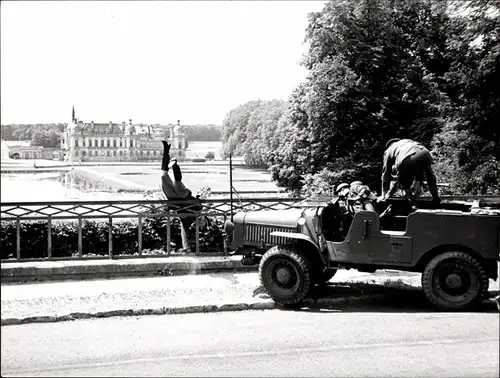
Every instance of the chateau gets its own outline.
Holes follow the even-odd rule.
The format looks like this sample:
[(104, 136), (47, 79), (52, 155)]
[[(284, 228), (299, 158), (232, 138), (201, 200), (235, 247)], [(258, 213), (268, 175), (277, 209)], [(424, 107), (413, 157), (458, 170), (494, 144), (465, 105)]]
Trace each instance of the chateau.
[(128, 125), (125, 121), (120, 124), (111, 122), (105, 123), (84, 122), (75, 117), (75, 111), (73, 106), (71, 122), (65, 128), (61, 142), (61, 147), (64, 161), (70, 162), (87, 161), (143, 161), (160, 160), (163, 153), (163, 148), (161, 140), (167, 140), (171, 145), (170, 156), (176, 156), (180, 161), (185, 158), (186, 143), (184, 131), (178, 120), (177, 125), (158, 127), (134, 125), (130, 119)]

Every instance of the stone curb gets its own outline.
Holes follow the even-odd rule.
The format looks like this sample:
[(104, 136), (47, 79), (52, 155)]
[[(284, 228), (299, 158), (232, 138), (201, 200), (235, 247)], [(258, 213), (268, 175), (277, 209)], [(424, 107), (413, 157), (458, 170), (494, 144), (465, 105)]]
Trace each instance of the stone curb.
[(1, 271), (1, 283), (14, 282), (55, 281), (75, 280), (120, 277), (169, 275), (179, 275), (224, 272), (248, 272), (257, 270), (259, 266), (243, 266), (239, 260), (229, 259), (225, 258), (217, 261), (179, 261), (149, 262), (145, 261), (139, 264), (131, 264), (126, 262), (126, 260), (113, 260), (114, 263), (85, 265), (74, 265), (41, 267), (39, 266), (18, 266), (10, 267), (6, 264), (2, 264)]
[[(265, 302), (228, 304), (178, 307), (170, 308), (166, 307), (153, 309), (138, 309), (116, 310), (88, 313), (75, 313), (59, 316), (33, 316), (22, 318), (11, 318), (1, 319), (1, 326), (16, 325), (34, 323), (50, 323), (83, 319), (88, 319), (118, 317), (131, 316), (188, 314), (237, 311), (256, 310), (285, 309), (285, 307), (270, 300)], [(387, 294), (373, 294), (369, 295), (351, 296), (339, 298), (324, 298), (314, 299), (308, 298), (304, 303), (304, 307), (326, 306), (351, 304), (368, 300), (375, 300), (383, 298)]]
[[(187, 314), (255, 310), (287, 309), (287, 307), (270, 300), (262, 302), (225, 304), (177, 307), (166, 307), (150, 309), (137, 309), (115, 310), (85, 313), (78, 312), (60, 316), (31, 316), (22, 318), (11, 318), (1, 319), (1, 326), (16, 325), (34, 323), (50, 323), (83, 319), (107, 318), (114, 317), (155, 315), (164, 315)], [(339, 305), (350, 305), (358, 303), (370, 304), (370, 302), (380, 300), (387, 297), (387, 293), (373, 293), (335, 298), (307, 298), (302, 307), (312, 308)], [(500, 291), (490, 291), (489, 294), (490, 299), (496, 301), (500, 312), (500, 305), (497, 301)], [(384, 285), (372, 285), (382, 288), (389, 288)], [(418, 291), (420, 288), (410, 287), (406, 288)]]

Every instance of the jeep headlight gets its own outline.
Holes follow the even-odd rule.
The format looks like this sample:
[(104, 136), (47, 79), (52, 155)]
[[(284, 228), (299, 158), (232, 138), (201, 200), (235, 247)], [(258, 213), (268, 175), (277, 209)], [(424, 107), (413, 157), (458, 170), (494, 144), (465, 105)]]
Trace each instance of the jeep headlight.
[(303, 217), (302, 217), (300, 218), (299, 218), (297, 222), (299, 226), (301, 226), (305, 225), (306, 221), (307, 220)]

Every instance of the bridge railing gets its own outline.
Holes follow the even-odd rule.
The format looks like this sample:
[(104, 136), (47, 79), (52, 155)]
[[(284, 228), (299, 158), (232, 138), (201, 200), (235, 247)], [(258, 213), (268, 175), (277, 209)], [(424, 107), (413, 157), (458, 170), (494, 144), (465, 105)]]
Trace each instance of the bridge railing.
[[(193, 209), (200, 205), (199, 201), (136, 200), (53, 202), (0, 202), (1, 236), (0, 244), (2, 262), (42, 260), (75, 260), (84, 259), (170, 256), (172, 252), (172, 239), (180, 240), (180, 235), (172, 233), (179, 230), (179, 218), (195, 215), (194, 229), (190, 234), (195, 236), (195, 255), (205, 254), (222, 255), (227, 253), (224, 246), (215, 251), (203, 250), (202, 239), (206, 239), (207, 233), (203, 233), (203, 229), (210, 228), (214, 232), (223, 244), (222, 227), (231, 214), (231, 202), (226, 199), (201, 200), (202, 210), (193, 213)], [(233, 204), (233, 212), (253, 210), (288, 209), (297, 207), (301, 198), (242, 198)], [(95, 237), (99, 231), (102, 239), (103, 228), (107, 234), (107, 251), (91, 251), (87, 249), (98, 248), (91, 242), (84, 243), (84, 230), (86, 225), (99, 220), (106, 225), (97, 231), (88, 232), (87, 238)], [(37, 239), (37, 248), (32, 244), (36, 241), (23, 240), (22, 233), (33, 229), (33, 223), (38, 227), (38, 239), (40, 239), (40, 226), (45, 240), (42, 246)], [(151, 239), (151, 233), (162, 239), (163, 248), (157, 249), (155, 254), (150, 249), (145, 251), (143, 241), (147, 238)], [(61, 254), (57, 244), (61, 236), (53, 232), (64, 222), (72, 223), (75, 227), (63, 230), (66, 252)], [(31, 250), (34, 248), (45, 249), (36, 253), (23, 253), (24, 248)], [(118, 242), (118, 237), (124, 237), (128, 240), (127, 245)], [(128, 222), (124, 235), (119, 225)], [(126, 247), (127, 251), (119, 250)], [(15, 232), (15, 242), (13, 238)]]

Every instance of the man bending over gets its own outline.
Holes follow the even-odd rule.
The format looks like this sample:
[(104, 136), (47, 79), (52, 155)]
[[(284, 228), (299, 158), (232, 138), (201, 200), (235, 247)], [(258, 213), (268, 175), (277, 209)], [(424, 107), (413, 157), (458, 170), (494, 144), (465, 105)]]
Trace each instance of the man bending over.
[[(436, 179), (432, 169), (432, 158), (428, 149), (418, 142), (408, 139), (393, 138), (387, 142), (383, 162), (382, 185), (382, 194), (377, 200), (384, 201), (393, 195), (397, 188), (396, 183), (401, 185), (409, 201), (414, 203), (419, 194), (421, 184), (425, 177), (435, 205), (439, 205), (440, 201), (437, 189)], [(396, 180), (394, 184), (390, 185), (393, 175)]]

